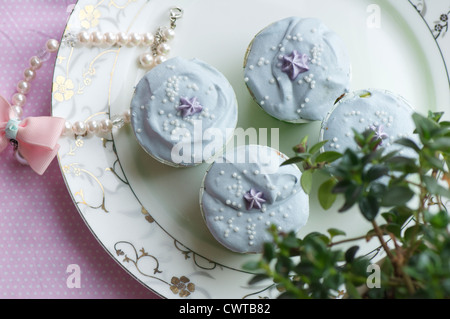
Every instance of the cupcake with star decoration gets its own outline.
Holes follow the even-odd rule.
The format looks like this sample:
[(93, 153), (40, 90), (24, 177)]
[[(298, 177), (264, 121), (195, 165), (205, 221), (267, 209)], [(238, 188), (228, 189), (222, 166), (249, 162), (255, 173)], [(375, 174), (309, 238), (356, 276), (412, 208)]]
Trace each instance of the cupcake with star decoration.
[(258, 145), (243, 145), (225, 153), (212, 164), (205, 175), (200, 194), (202, 213), (207, 226), (211, 233), (217, 241), (229, 250), (239, 253), (261, 253), (264, 243), (272, 239), (268, 229), (271, 225), (275, 225), (279, 231), (288, 232), (292, 231), (297, 232), (306, 224), (309, 214), (309, 197), (303, 190), (300, 183), (301, 173), (296, 165), (280, 166), (287, 159), (285, 155), (270, 147)]
[(403, 156), (413, 157), (417, 154), (412, 150), (395, 143), (395, 141), (401, 138), (409, 138), (419, 143), (415, 134), (415, 125), (412, 117), (414, 110), (412, 106), (403, 98), (397, 94), (389, 91), (377, 89), (369, 89), (367, 90), (360, 90), (347, 94), (339, 100), (323, 121), (321, 127), (319, 140), (324, 141), (328, 141), (323, 148), (326, 151), (332, 151), (343, 152), (348, 148), (356, 149), (357, 145), (354, 141), (354, 130), (360, 133), (369, 130), (374, 131), (374, 137), (378, 140), (381, 147), (385, 148), (386, 152), (397, 151)]
[(289, 17), (276, 22), (266, 27), (256, 35), (248, 47), (244, 61), (244, 79), (248, 89), (256, 103), (272, 116), (283, 121), (297, 123), (315, 121), (321, 121), (339, 97), (349, 90), (351, 71), (349, 55), (342, 39), (319, 20), (314, 18)]
[(139, 143), (145, 151), (157, 160), (165, 164), (176, 167), (190, 167), (209, 161), (222, 152), (224, 146), (233, 135), (237, 122), (238, 113), (236, 96), (233, 89), (225, 76), (212, 66), (198, 59), (189, 60), (179, 57), (175, 57), (151, 69), (137, 84), (131, 104), (131, 122), (133, 130)]

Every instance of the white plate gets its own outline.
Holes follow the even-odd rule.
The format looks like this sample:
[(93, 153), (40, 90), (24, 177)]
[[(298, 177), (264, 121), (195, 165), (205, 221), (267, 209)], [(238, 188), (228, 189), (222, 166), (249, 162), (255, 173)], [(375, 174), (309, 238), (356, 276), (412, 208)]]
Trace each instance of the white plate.
[[(418, 111), (439, 110), (450, 105), (447, 74), (439, 49), (430, 31), (418, 13), (408, 1), (323, 0), (319, 1), (292, 0), (162, 0), (109, 1), (79, 0), (70, 18), (66, 32), (84, 29), (106, 31), (155, 31), (158, 25), (167, 25), (169, 7), (180, 5), (184, 10), (184, 16), (177, 24), (177, 34), (172, 46), (172, 56), (195, 57), (208, 62), (224, 73), (235, 89), (240, 108), (238, 128), (279, 128), (280, 150), (289, 156), (293, 155), (290, 149), (308, 134), (312, 143), (318, 139), (320, 123), (296, 125), (282, 123), (268, 116), (252, 101), (243, 81), (243, 59), (247, 46), (258, 31), (273, 21), (292, 15), (317, 17), (340, 35), (348, 46), (353, 66), (352, 90), (370, 88), (382, 88), (398, 93), (408, 100)], [(207, 164), (187, 169), (174, 169), (155, 162), (139, 147), (130, 128), (126, 126), (106, 140), (95, 138), (62, 138), (59, 162), (70, 193), (76, 206), (92, 232), (112, 257), (140, 282), (162, 297), (171, 298), (219, 298), (275, 297), (278, 292), (267, 282), (254, 287), (247, 284), (251, 275), (240, 269), (245, 262), (258, 256), (245, 256), (229, 252), (215, 241), (208, 231), (200, 215), (198, 193)], [(64, 117), (71, 121), (85, 120), (93, 116), (100, 118), (121, 113), (129, 107), (134, 87), (145, 72), (135, 64), (142, 48), (105, 49), (60, 47), (53, 81), (62, 84), (53, 91), (53, 115)], [(365, 234), (369, 226), (356, 212), (338, 214), (331, 210), (324, 213), (313, 196), (310, 220), (300, 235), (313, 231), (324, 231), (331, 227), (344, 229), (349, 236)], [(56, 95), (60, 88), (66, 89), (63, 95)], [(368, 252), (375, 247), (367, 245), (363, 248)]]

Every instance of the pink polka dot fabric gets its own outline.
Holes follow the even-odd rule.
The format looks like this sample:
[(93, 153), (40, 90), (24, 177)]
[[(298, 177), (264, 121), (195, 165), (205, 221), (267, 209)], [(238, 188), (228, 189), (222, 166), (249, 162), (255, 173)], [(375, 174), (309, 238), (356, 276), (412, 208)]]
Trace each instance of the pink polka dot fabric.
[[(131, 299), (158, 298), (155, 294), (132, 277), (110, 257), (90, 232), (73, 204), (63, 180), (58, 164), (55, 159), (42, 177), (33, 173), (29, 167), (20, 165), (13, 157), (12, 147), (8, 147), (0, 156), (0, 299)], [(55, 0), (0, 0), (0, 94), (10, 101), (18, 82), (23, 79), (23, 72), (28, 66), (29, 59), (41, 49), (49, 38), (60, 39), (68, 16), (66, 9), (73, 1)], [(24, 107), (24, 116), (49, 116), (51, 112), (51, 91), (55, 54), (38, 70), (36, 79), (31, 82), (31, 89), (27, 96), (27, 101)]]

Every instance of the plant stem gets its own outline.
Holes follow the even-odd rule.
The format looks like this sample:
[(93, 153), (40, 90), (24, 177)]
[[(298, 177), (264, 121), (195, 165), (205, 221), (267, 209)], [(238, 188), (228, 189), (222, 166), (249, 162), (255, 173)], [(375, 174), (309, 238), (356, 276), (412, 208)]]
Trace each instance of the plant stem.
[(399, 277), (403, 278), (405, 284), (408, 291), (411, 296), (414, 294), (415, 290), (411, 279), (408, 275), (403, 272), (402, 265), (399, 259), (392, 254), (392, 252), (387, 245), (383, 237), (383, 234), (377, 223), (374, 221), (371, 222), (378, 238), (381, 244), (392, 264), (394, 266), (395, 272)]
[(345, 243), (359, 240), (363, 239), (367, 239), (367, 235), (363, 235), (363, 236), (351, 238), (339, 241), (333, 242), (329, 244), (328, 243), (328, 247), (333, 247), (333, 246)]

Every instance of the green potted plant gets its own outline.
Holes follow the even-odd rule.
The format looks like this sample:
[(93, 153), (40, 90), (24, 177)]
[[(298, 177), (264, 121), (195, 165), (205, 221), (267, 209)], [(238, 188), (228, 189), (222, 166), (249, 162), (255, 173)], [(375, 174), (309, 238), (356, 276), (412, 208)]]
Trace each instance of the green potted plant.
[[(362, 216), (371, 226), (371, 230), (359, 238), (348, 238), (343, 231), (333, 228), (324, 233), (310, 233), (300, 239), (293, 233), (279, 233), (274, 225), (270, 230), (274, 241), (266, 243), (260, 259), (246, 264), (244, 268), (257, 274), (250, 280), (252, 284), (264, 280), (271, 279), (280, 291), (279, 298), (425, 298), (438, 299), (450, 297), (450, 243), (449, 224), (450, 220), (445, 201), (450, 199), (450, 123), (442, 120), (442, 113), (430, 113), (427, 117), (417, 114), (413, 115), (420, 146), (410, 139), (400, 139), (395, 142), (413, 150), (417, 156), (413, 158), (403, 157), (397, 152), (386, 153), (371, 131), (355, 132), (355, 142), (359, 147), (354, 150), (348, 149), (341, 153), (320, 151), (325, 142), (318, 143), (310, 147), (306, 137), (294, 149), (296, 155), (283, 164), (297, 163), (302, 170), (302, 186), (307, 193), (311, 192), (314, 174), (322, 174), (326, 180), (320, 184), (316, 195), (322, 207), (328, 211), (340, 196), (343, 204), (336, 213), (345, 214), (351, 207), (357, 207)], [(380, 248), (384, 251), (384, 257), (374, 262), (369, 256), (359, 254), (360, 248), (356, 243), (362, 240), (369, 241), (377, 240)], [(328, 165), (337, 160), (340, 165)]]

